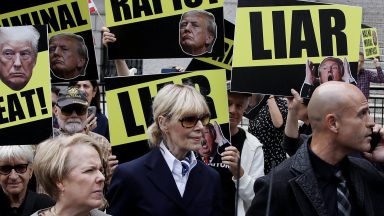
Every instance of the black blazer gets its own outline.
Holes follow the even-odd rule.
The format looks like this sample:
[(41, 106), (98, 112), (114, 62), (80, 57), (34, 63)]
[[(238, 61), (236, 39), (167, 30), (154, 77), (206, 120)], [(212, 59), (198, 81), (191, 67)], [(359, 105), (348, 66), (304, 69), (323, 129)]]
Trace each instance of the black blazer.
[(110, 186), (106, 196), (110, 206), (107, 209), (107, 213), (116, 216), (125, 216), (127, 215), (138, 216), (146, 215), (157, 216), (220, 216), (222, 204), (220, 192), (221, 185), (219, 175), (216, 171), (199, 161), (195, 167), (190, 172), (183, 197), (181, 197), (171, 172), (158, 147), (145, 155), (135, 160), (119, 165), (114, 172)]
[[(318, 186), (317, 180), (309, 159), (308, 146), (306, 141), (298, 150), (296, 154), (279, 165), (273, 173), (272, 188), (272, 194), (270, 206), (270, 215), (299, 216), (326, 216), (328, 213), (325, 204)], [(367, 216), (384, 215), (384, 176), (371, 163), (364, 159), (353, 157), (347, 157), (350, 161), (349, 173), (352, 184), (356, 192), (358, 209), (363, 211), (361, 215)], [(266, 209), (268, 197), (268, 191), (271, 184), (271, 174), (257, 179), (254, 185), (255, 196), (249, 209), (246, 215), (251, 216), (266, 215)]]

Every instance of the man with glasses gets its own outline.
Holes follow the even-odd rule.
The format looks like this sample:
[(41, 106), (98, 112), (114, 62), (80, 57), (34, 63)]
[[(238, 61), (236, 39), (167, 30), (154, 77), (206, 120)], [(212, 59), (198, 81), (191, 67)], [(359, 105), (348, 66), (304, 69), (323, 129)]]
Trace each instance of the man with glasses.
[(111, 154), (111, 146), (108, 140), (103, 136), (93, 132), (89, 130), (89, 127), (87, 126), (88, 112), (87, 110), (89, 105), (87, 99), (85, 92), (82, 91), (75, 87), (69, 87), (64, 94), (60, 95), (57, 101), (55, 112), (58, 121), (59, 129), (53, 127), (53, 136), (55, 137), (63, 134), (66, 135), (71, 135), (77, 133), (85, 133), (95, 139), (101, 144), (104, 151), (105, 159), (108, 163), (111, 169), (106, 171), (106, 183), (108, 183), (110, 179), (112, 172), (117, 165), (118, 161), (116, 160), (116, 156)]
[(40, 36), (39, 32), (32, 26), (21, 26), (17, 27), (0, 27), (0, 78), (3, 83), (13, 90), (17, 91), (23, 89), (28, 83), (31, 78), (34, 66), (35, 66), (38, 52), (38, 43)]

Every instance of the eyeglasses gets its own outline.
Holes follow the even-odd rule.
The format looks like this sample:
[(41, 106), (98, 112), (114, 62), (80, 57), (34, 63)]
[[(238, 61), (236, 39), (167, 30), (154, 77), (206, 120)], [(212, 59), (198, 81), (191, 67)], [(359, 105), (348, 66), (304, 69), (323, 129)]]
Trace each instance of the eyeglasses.
[(200, 120), (203, 126), (205, 126), (209, 123), (210, 119), (210, 115), (208, 114), (206, 114), (199, 117), (200, 116), (187, 116), (180, 119), (179, 120), (184, 128), (191, 128), (195, 126), (199, 120)]
[(73, 111), (75, 111), (78, 116), (80, 116), (85, 115), (87, 111), (87, 107), (82, 105), (69, 105), (71, 106), (66, 106), (62, 108), (61, 109), (61, 113), (64, 115), (68, 116), (72, 115)]
[(14, 166), (9, 165), (1, 166), (0, 167), (0, 174), (5, 175), (7, 175), (11, 173), (11, 172), (13, 168), (16, 172), (17, 173), (22, 174), (26, 172), (27, 170), (27, 168), (29, 164), (18, 164)]

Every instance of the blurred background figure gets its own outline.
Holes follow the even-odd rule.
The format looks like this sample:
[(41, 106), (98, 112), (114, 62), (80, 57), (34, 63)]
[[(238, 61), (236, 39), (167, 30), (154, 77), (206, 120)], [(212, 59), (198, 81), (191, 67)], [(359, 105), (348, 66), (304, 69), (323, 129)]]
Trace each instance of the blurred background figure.
[(154, 123), (148, 128), (149, 142), (152, 150), (140, 158), (119, 165), (114, 172), (107, 196), (110, 205), (107, 212), (115, 216), (124, 216), (128, 214), (137, 215), (178, 215), (221, 216), (222, 203), (220, 178), (218, 173), (200, 161), (196, 160), (195, 154), (201, 146), (204, 126), (208, 124), (210, 119), (209, 109), (203, 96), (191, 86), (174, 84), (170, 84), (163, 87), (155, 97), (152, 105)]
[(89, 106), (93, 106), (96, 107), (96, 111), (95, 115), (96, 119), (96, 127), (92, 131), (103, 136), (109, 140), (110, 139), (109, 134), (109, 126), (107, 117), (103, 114), (100, 105), (100, 91), (99, 86), (96, 80), (85, 80), (83, 81), (72, 81), (69, 83), (69, 87), (74, 86), (72, 87), (76, 87), (82, 91), (86, 93), (86, 96)]
[(56, 203), (53, 207), (42, 209), (34, 213), (33, 216), (44, 215), (84, 215), (99, 216), (108, 215), (97, 209), (105, 205), (103, 190), (105, 178), (103, 174), (103, 164), (107, 163), (102, 157), (102, 151), (99, 143), (87, 135), (79, 133), (71, 136), (62, 136), (39, 143), (36, 153), (34, 167), (36, 176), (38, 183), (42, 186), (46, 193), (54, 199)]
[(288, 109), (287, 106), (287, 101), (283, 98), (271, 95), (267, 95), (253, 94), (250, 100), (250, 107), (254, 107), (246, 115), (249, 119), (249, 123), (248, 132), (257, 137), (259, 141), (263, 144), (264, 160), (264, 170), (265, 174), (269, 173), (274, 162), (274, 166), (279, 164), (287, 158), (285, 153), (281, 145), (283, 138)]
[(55, 86), (51, 86), (51, 92), (52, 108), (52, 124), (53, 128), (59, 128), (58, 122), (55, 114), (56, 110), (57, 101), (59, 97), (60, 91), (60, 89)]
[(363, 93), (368, 100), (369, 96), (370, 82), (377, 83), (384, 83), (384, 75), (382, 70), (381, 65), (378, 59), (374, 57), (373, 63), (376, 69), (376, 71), (372, 70), (369, 70), (364, 68), (364, 64), (365, 60), (364, 55), (361, 51), (359, 54), (358, 68), (357, 77), (357, 85), (358, 87)]
[(33, 171), (32, 165), (33, 163), (34, 151), (32, 145), (14, 145), (10, 146), (0, 146), (0, 182), (2, 190), (0, 192), (0, 215), (5, 216), (29, 216), (34, 212), (42, 208), (46, 208), (54, 205), (54, 202), (51, 198), (44, 194), (39, 194), (27, 189), (30, 178), (31, 179)]

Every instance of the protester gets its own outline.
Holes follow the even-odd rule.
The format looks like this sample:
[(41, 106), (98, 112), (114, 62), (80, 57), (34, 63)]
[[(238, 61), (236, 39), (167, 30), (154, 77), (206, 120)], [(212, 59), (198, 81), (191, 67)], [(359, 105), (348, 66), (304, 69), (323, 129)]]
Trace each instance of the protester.
[(35, 67), (38, 53), (38, 43), (40, 36), (39, 32), (32, 26), (18, 26), (16, 27), (0, 27), (0, 80), (6, 85), (13, 90), (17, 91), (23, 89), (28, 83), (32, 76), (34, 65)]
[(87, 99), (89, 106), (93, 106), (96, 107), (96, 114), (95, 112), (96, 124), (97, 126), (92, 131), (103, 136), (109, 140), (109, 126), (107, 117), (102, 113), (100, 105), (100, 91), (99, 86), (96, 80), (86, 80), (82, 81), (73, 81), (69, 82), (69, 86), (73, 86), (76, 87), (82, 91), (86, 93)]
[[(286, 125), (284, 131), (284, 136), (283, 141), (281, 145), (285, 152), (290, 156), (294, 155), (299, 147), (300, 147), (312, 132), (311, 126), (310, 126), (308, 117), (307, 106), (309, 99), (305, 99), (301, 97), (298, 92), (291, 88), (291, 92), (294, 97), (288, 97), (288, 111)], [(300, 120), (302, 123), (299, 127), (299, 122)]]
[(55, 111), (58, 98), (60, 93), (60, 89), (55, 86), (52, 86), (51, 88), (51, 92), (52, 108), (52, 124), (53, 128), (59, 128), (59, 127), (56, 116), (55, 115), (56, 111)]
[(54, 201), (45, 194), (39, 194), (27, 189), (28, 183), (32, 176), (33, 170), (32, 166), (33, 162), (34, 152), (32, 145), (14, 145), (10, 146), (0, 146), (0, 183), (1, 187), (0, 196), (0, 214), (4, 216), (19, 216), (30, 215), (34, 212), (42, 208), (46, 208), (54, 205)]
[(69, 87), (58, 99), (56, 112), (55, 114), (58, 120), (59, 125), (59, 129), (53, 128), (53, 138), (62, 135), (72, 135), (76, 133), (83, 133), (95, 139), (102, 147), (103, 157), (108, 163), (104, 169), (105, 174), (106, 178), (106, 187), (110, 181), (111, 176), (113, 171), (117, 165), (118, 161), (116, 160), (116, 156), (111, 154), (111, 146), (108, 140), (104, 137), (94, 132), (90, 131), (89, 125), (92, 125), (93, 123), (86, 124), (89, 122), (89, 119), (95, 119), (92, 115), (88, 117), (87, 116), (88, 101), (86, 96), (84, 92), (75, 87)]
[[(263, 145), (264, 157), (264, 172), (265, 174), (269, 173), (271, 169), (275, 166), (279, 164), (286, 159), (286, 155), (284, 151), (281, 146), (281, 143), (283, 139), (283, 132), (285, 125), (287, 114), (287, 101), (283, 98), (271, 95), (266, 95), (260, 98), (259, 96), (259, 101), (252, 101), (253, 110), (249, 111), (246, 116), (249, 118), (249, 123), (248, 132), (258, 138)], [(258, 96), (254, 94), (250, 100), (255, 100)], [(255, 107), (256, 103), (258, 105)]]
[(371, 82), (376, 83), (383, 83), (384, 81), (384, 76), (379, 60), (376, 58), (374, 58), (373, 63), (376, 69), (376, 72), (371, 70), (368, 70), (364, 68), (364, 64), (365, 58), (364, 60), (364, 55), (361, 51), (359, 54), (358, 70), (357, 75), (357, 85), (358, 87), (363, 93), (366, 97), (368, 100), (369, 96), (370, 84)]
[[(349, 83), (330, 81), (319, 86), (314, 92), (308, 105), (308, 112), (309, 120), (314, 134), (299, 149), (296, 154), (277, 167), (269, 175), (257, 179), (254, 186), (255, 196), (247, 216), (262, 215), (284, 215), (288, 216), (309, 215), (313, 216), (320, 215), (380, 215), (384, 210), (382, 203), (384, 196), (384, 176), (367, 160), (362, 158), (347, 156), (354, 153), (364, 153), (370, 159), (380, 163), (384, 163), (384, 129), (375, 126), (373, 119), (369, 113), (368, 101), (360, 90), (355, 86)], [(371, 147), (370, 143), (372, 133), (379, 132), (381, 137), (380, 143), (371, 154), (367, 153)]]
[(103, 216), (108, 215), (96, 209), (104, 204), (104, 199), (103, 190), (105, 178), (103, 174), (103, 163), (107, 163), (103, 159), (103, 152), (102, 148), (98, 142), (89, 136), (80, 133), (70, 136), (62, 136), (39, 143), (36, 153), (34, 167), (37, 180), (49, 196), (56, 200), (56, 204), (52, 207), (39, 210), (31, 216), (80, 215)]
[(52, 36), (49, 40), (49, 46), (50, 66), (53, 73), (56, 77), (64, 79), (72, 79), (77, 77), (81, 75), (85, 75), (86, 71), (85, 72), (88, 61), (88, 50), (85, 44), (84, 40), (81, 36), (71, 33), (62, 33)]
[[(225, 177), (233, 181), (224, 186), (225, 181), (222, 177), (223, 187), (223, 194), (227, 194), (231, 199), (232, 203), (224, 203), (224, 212), (231, 213), (227, 216), (233, 215), (244, 216), (251, 203), (254, 196), (253, 186), (256, 179), (264, 175), (264, 158), (262, 146), (258, 139), (238, 126), (242, 119), (245, 110), (248, 106), (250, 94), (230, 92), (228, 90), (228, 105), (230, 121), (230, 130), (232, 146), (226, 147), (224, 152), (221, 155), (222, 164), (229, 166), (230, 175)], [(237, 201), (235, 201), (236, 188), (238, 191)], [(235, 214), (236, 208), (237, 207), (237, 214)], [(235, 207), (236, 202), (238, 206)]]
[(213, 14), (203, 10), (191, 10), (184, 13), (181, 17), (179, 25), (179, 40), (180, 46), (183, 52), (190, 55), (196, 56), (201, 55), (205, 53), (211, 53), (213, 48), (214, 43), (216, 39), (216, 28), (215, 18)]
[(201, 162), (196, 160), (194, 151), (198, 151), (201, 145), (203, 129), (209, 122), (209, 110), (204, 97), (191, 86), (175, 84), (170, 84), (163, 87), (158, 93), (153, 102), (153, 118), (155, 122), (148, 128), (149, 142), (152, 150), (144, 156), (129, 162), (121, 164), (115, 170), (107, 196), (110, 205), (106, 212), (115, 216), (131, 214), (136, 215), (177, 215), (222, 216), (221, 211), (220, 178), (217, 172), (208, 167)]

